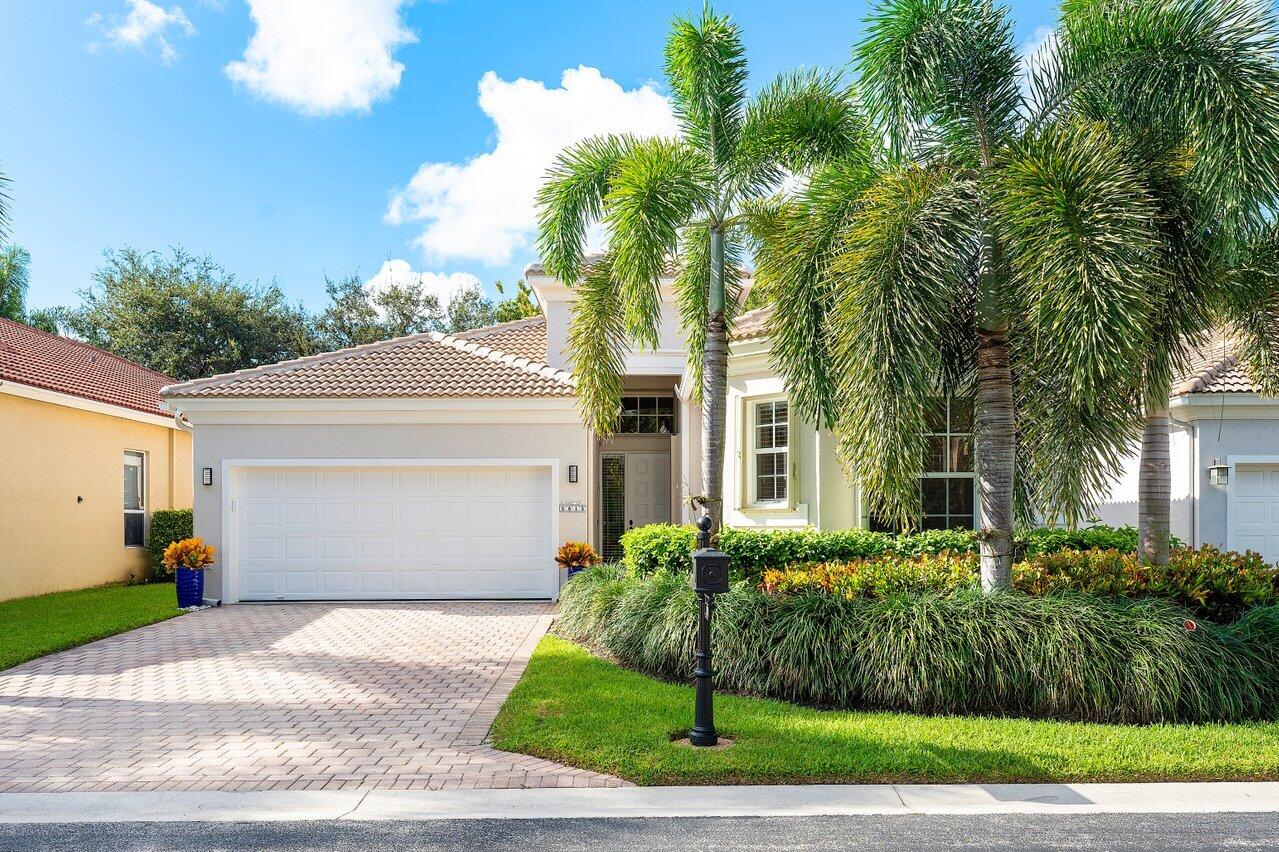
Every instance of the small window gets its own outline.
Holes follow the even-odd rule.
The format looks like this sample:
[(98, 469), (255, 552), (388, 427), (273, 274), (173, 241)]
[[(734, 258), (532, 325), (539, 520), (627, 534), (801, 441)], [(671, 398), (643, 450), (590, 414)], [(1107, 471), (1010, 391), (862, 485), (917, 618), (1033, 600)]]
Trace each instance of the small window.
[(123, 461), (124, 545), (130, 547), (140, 547), (144, 545), (146, 478), (145, 477), (145, 458), (143, 453), (135, 451), (125, 451)]
[(788, 403), (784, 400), (772, 400), (753, 404), (752, 432), (753, 478), (754, 502), (758, 504), (787, 502), (788, 497), (789, 466), (788, 459), (789, 437)]
[(675, 434), (675, 424), (674, 401), (673, 397), (651, 396), (624, 396), (621, 400), (621, 407), (616, 431), (620, 434)]

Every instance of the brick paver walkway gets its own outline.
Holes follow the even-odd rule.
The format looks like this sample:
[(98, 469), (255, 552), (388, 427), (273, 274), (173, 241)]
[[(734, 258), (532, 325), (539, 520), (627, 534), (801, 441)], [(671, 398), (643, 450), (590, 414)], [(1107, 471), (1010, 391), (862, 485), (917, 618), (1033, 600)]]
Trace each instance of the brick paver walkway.
[(415, 789), (621, 785), (617, 779), (530, 757), (497, 751), (485, 745), (488, 728), (550, 621), (551, 606), (537, 603), (462, 603), (238, 605), (202, 611), (0, 671), (0, 791), (351, 789)]

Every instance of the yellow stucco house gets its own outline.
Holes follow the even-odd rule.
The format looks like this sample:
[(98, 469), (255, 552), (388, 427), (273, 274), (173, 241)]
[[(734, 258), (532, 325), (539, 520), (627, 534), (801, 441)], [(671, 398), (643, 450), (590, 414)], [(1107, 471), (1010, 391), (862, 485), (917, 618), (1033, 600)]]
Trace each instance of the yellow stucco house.
[(174, 380), (97, 348), (0, 318), (0, 600), (138, 579), (149, 573), (145, 544), (151, 513), (158, 508), (190, 508), (192, 499), (192, 434), (162, 408), (158, 390)]

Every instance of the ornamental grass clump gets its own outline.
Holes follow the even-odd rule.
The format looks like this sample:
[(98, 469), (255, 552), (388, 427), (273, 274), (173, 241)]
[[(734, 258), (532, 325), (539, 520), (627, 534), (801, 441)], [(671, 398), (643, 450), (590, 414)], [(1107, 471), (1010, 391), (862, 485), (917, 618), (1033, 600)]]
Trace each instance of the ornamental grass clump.
[[(830, 707), (890, 709), (924, 713), (1008, 715), (1126, 723), (1235, 721), (1279, 718), (1279, 606), (1254, 607), (1230, 624), (1194, 623), (1191, 612), (1174, 602), (1155, 598), (1101, 597), (1065, 590), (1038, 597), (1010, 590), (984, 595), (974, 588), (855, 597), (813, 592), (770, 594), (741, 581), (717, 599), (714, 634), (718, 686), (726, 690)], [(589, 569), (563, 590), (558, 633), (609, 652), (620, 661), (659, 678), (688, 679), (692, 673), (696, 602), (685, 577), (664, 573), (634, 578), (605, 567)]]

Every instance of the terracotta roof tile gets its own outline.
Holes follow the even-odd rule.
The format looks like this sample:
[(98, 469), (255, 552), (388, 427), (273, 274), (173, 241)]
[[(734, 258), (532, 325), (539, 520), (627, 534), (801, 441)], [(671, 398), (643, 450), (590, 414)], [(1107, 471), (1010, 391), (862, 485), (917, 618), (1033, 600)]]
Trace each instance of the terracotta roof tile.
[(490, 345), (501, 338), (535, 353), (540, 332), (544, 358), (545, 320), (537, 317), (451, 336), (433, 332), (404, 337), (170, 386), (161, 391), (164, 397), (219, 397), (312, 398), (572, 396), (574, 389), (570, 374), (523, 354), (507, 353)]
[(543, 315), (536, 316), (457, 333), (452, 336), (460, 339), (480, 342), (484, 345), (508, 354), (527, 358), (534, 361), (545, 362), (547, 357), (547, 340), (546, 321)]
[(27, 385), (161, 416), (169, 416), (161, 407), (160, 389), (173, 382), (171, 378), (86, 343), (47, 333), (6, 318), (0, 318), (0, 381)]
[(744, 313), (737, 317), (730, 336), (730, 340), (748, 340), (766, 337), (768, 333), (768, 322), (773, 312), (773, 306), (770, 305)]
[(1249, 377), (1245, 366), (1239, 362), (1235, 344), (1226, 330), (1218, 330), (1203, 344), (1190, 352), (1185, 370), (1173, 381), (1173, 395), (1195, 393), (1254, 393), (1258, 390)]

